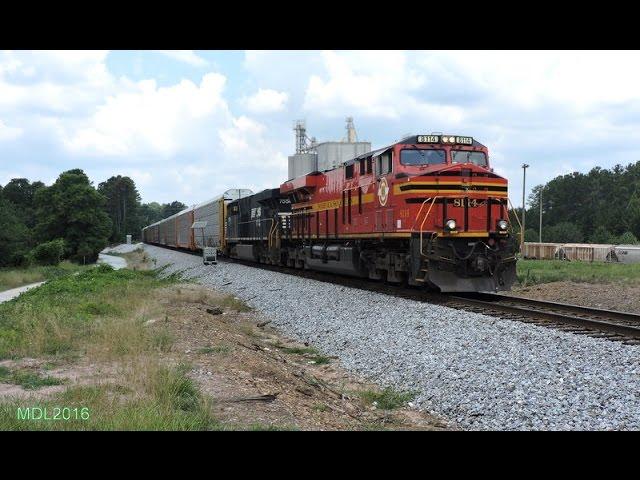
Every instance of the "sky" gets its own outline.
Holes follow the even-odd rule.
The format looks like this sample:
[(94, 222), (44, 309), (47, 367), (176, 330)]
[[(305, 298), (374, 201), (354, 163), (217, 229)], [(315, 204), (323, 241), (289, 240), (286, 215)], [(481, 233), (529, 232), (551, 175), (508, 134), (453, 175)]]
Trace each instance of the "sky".
[(522, 203), (522, 164), (527, 162), (527, 190), (562, 174), (640, 161), (640, 52), (621, 51), (172, 51), (0, 51), (0, 186), (19, 176), (52, 184), (62, 171), (81, 167), (96, 185), (114, 175), (128, 175), (135, 180), (144, 202), (179, 200), (190, 205), (209, 199), (230, 188), (272, 189), (287, 179), (287, 156), (295, 152), (293, 121), (304, 118), (308, 134), (322, 141), (341, 140), (345, 135), (345, 117), (353, 116), (359, 140), (371, 142), (374, 149), (393, 143), (406, 135), (438, 132), (472, 136), (489, 148), (491, 166), (510, 181), (510, 197), (516, 206)]

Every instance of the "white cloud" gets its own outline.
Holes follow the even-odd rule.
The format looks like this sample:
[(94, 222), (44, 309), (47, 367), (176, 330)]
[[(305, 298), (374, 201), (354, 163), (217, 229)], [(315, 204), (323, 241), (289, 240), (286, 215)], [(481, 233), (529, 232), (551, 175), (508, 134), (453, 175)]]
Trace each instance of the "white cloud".
[(94, 114), (87, 120), (75, 128), (71, 128), (63, 143), (74, 153), (117, 156), (151, 154), (170, 156), (183, 151), (188, 151), (201, 144), (216, 126), (230, 122), (230, 113), (222, 95), (226, 77), (216, 73), (210, 73), (203, 76), (201, 83), (197, 85), (188, 80), (183, 80), (179, 83), (168, 87), (158, 87), (155, 80), (146, 80), (131, 84), (115, 95), (108, 97), (104, 103), (98, 106)]
[(261, 88), (253, 95), (244, 99), (243, 102), (249, 111), (253, 113), (268, 113), (282, 111), (285, 107), (288, 100), (289, 96), (286, 92), (281, 92), (271, 89), (263, 89)]
[(4, 141), (16, 139), (18, 137), (23, 133), (23, 129), (16, 127), (11, 127), (7, 125), (0, 119), (0, 141)]
[(161, 50), (157, 52), (175, 60), (186, 63), (195, 67), (205, 67), (210, 63), (205, 59), (198, 55), (192, 50)]
[[(495, 169), (513, 179), (512, 188), (520, 188), (522, 162), (532, 165), (526, 176), (531, 186), (567, 169), (634, 161), (640, 156), (640, 52), (516, 52), (512, 51), (360, 52), (246, 52), (240, 73), (229, 67), (229, 79), (213, 68), (214, 63), (189, 50), (161, 52), (177, 62), (158, 56), (172, 70), (149, 72), (147, 62), (141, 62), (136, 78), (148, 78), (138, 82), (108, 71), (108, 52), (18, 52), (0, 52), (0, 138), (3, 142), (2, 157), (31, 159), (15, 166), (30, 176), (55, 177), (62, 168), (84, 167), (98, 181), (126, 171), (140, 184), (145, 200), (166, 200), (200, 201), (223, 189), (241, 185), (256, 188), (273, 187), (286, 177), (286, 156), (294, 150), (291, 121), (306, 116), (309, 135), (325, 141), (343, 137), (343, 117), (354, 116), (360, 138), (371, 139), (374, 147), (392, 142), (406, 132), (440, 131), (472, 135), (489, 147)], [(182, 78), (179, 68), (187, 71), (190, 78), (166, 83), (166, 78)], [(208, 67), (198, 75), (185, 66)], [(233, 111), (233, 105), (244, 106), (244, 117)], [(130, 58), (134, 62), (148, 53), (143, 52)]]
[(424, 84), (424, 78), (407, 63), (406, 53), (400, 52), (386, 51), (382, 52), (321, 52), (326, 74), (325, 76), (315, 74), (310, 77), (305, 97), (304, 108), (308, 111), (322, 111), (333, 115), (344, 116), (345, 108), (363, 115), (384, 118), (397, 118), (402, 114), (405, 107), (415, 100), (409, 94)]

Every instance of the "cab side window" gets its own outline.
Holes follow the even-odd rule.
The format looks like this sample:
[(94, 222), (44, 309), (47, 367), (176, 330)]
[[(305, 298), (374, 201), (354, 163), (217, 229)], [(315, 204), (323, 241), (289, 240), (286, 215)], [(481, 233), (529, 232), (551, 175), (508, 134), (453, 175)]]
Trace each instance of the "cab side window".
[(346, 165), (345, 168), (345, 175), (346, 179), (352, 179), (354, 176), (354, 169), (355, 165), (352, 163), (353, 164)]
[(377, 175), (386, 175), (392, 171), (392, 159), (391, 152), (386, 152), (376, 158), (376, 171)]

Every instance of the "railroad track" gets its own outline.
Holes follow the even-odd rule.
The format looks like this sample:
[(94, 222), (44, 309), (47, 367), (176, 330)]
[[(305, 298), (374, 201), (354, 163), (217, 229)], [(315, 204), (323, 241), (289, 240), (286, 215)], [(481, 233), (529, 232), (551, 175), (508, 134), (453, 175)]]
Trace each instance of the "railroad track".
[(552, 328), (573, 333), (636, 345), (640, 345), (640, 315), (636, 314), (511, 296), (502, 294), (484, 293), (462, 294), (446, 294), (431, 292), (359, 278), (336, 275), (322, 272), (261, 264), (226, 258), (219, 258), (220, 261), (238, 263), (255, 268), (259, 268), (364, 290), (387, 294), (422, 302), (438, 304), (457, 309)]
[(629, 344), (640, 344), (640, 315), (631, 313), (553, 302), (489, 293), (480, 293), (476, 294), (463, 294), (451, 295), (453, 302), (460, 301), (464, 309), (476, 307), (479, 312), (504, 318), (519, 320), (544, 326), (551, 327), (578, 334), (586, 334), (590, 336), (619, 341)]

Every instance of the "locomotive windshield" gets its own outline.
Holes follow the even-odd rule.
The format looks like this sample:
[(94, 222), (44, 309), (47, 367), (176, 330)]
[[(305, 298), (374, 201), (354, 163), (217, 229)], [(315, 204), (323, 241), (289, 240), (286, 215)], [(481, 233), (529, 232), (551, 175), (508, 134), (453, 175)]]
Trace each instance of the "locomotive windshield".
[(452, 163), (472, 163), (479, 166), (487, 166), (487, 160), (486, 156), (484, 152), (472, 151), (452, 151)]
[(446, 159), (444, 150), (424, 149), (426, 150), (414, 149), (405, 149), (401, 151), (400, 159), (401, 165), (408, 165), (412, 166), (417, 165), (421, 165), (440, 164), (445, 163)]

